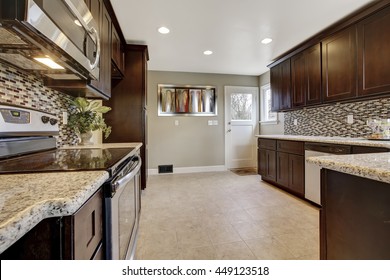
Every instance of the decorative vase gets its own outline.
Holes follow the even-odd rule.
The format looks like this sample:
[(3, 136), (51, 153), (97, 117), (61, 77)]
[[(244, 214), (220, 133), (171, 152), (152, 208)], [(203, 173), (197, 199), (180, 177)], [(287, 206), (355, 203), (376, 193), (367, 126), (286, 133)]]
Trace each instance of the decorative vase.
[(92, 131), (89, 131), (85, 133), (81, 133), (80, 136), (80, 141), (79, 145), (91, 145), (94, 143), (91, 140), (93, 133), (92, 135)]

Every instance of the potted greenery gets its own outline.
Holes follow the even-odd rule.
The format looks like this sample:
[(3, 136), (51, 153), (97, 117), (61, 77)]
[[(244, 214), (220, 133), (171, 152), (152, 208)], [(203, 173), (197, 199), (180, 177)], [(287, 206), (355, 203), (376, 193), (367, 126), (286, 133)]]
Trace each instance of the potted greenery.
[(90, 101), (82, 97), (78, 97), (71, 101), (72, 109), (69, 113), (68, 126), (74, 129), (79, 136), (81, 140), (80, 144), (84, 145), (88, 144), (92, 144), (90, 140), (92, 136), (92, 131), (96, 130), (101, 129), (103, 133), (105, 138), (107, 138), (111, 132), (111, 127), (107, 126), (101, 114), (106, 113), (112, 109), (106, 106), (102, 106), (98, 100)]

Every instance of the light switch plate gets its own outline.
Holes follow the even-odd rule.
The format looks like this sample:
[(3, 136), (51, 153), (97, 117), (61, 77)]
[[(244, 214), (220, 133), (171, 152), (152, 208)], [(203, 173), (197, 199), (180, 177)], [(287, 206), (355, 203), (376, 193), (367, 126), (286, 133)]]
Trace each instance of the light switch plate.
[(176, 125), (174, 126), (179, 126), (179, 120), (175, 120), (174, 124)]

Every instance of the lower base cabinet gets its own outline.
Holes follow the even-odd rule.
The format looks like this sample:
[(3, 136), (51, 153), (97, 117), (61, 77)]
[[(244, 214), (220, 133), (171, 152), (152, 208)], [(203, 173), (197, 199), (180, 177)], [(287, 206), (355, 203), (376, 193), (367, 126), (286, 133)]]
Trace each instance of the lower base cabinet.
[(305, 186), (304, 185), (305, 180), (304, 178), (305, 174), (304, 155), (304, 142), (296, 141), (291, 141), (268, 139), (258, 139), (258, 172), (262, 177), (263, 180), (271, 183), (300, 197), (304, 197)]
[(0, 255), (0, 259), (4, 260), (8, 259), (15, 260), (49, 260), (72, 259), (82, 260), (99, 259), (103, 259), (104, 254), (102, 245), (103, 239), (103, 192), (100, 188), (74, 215), (69, 216), (49, 218), (43, 220), (5, 251)]

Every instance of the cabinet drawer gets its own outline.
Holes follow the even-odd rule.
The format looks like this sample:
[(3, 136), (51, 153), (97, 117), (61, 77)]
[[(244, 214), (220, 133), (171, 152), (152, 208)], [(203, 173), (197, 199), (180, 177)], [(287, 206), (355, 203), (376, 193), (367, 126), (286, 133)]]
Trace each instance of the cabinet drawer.
[(277, 143), (277, 150), (283, 152), (291, 153), (294, 154), (303, 155), (304, 153), (304, 142), (298, 141), (292, 141), (278, 140)]
[(259, 137), (258, 142), (258, 147), (260, 148), (274, 150), (276, 149), (276, 140), (270, 139), (260, 139)]
[(103, 196), (102, 189), (101, 189), (93, 195), (82, 207), (74, 216), (74, 242), (73, 246), (74, 252), (74, 259), (83, 260), (87, 259), (88, 260), (93, 257), (94, 253), (102, 240), (103, 222), (103, 217), (102, 213), (103, 209)]
[(378, 147), (360, 146), (352, 146), (352, 154), (359, 154), (370, 153), (374, 153), (389, 152), (389, 149), (382, 147)]

